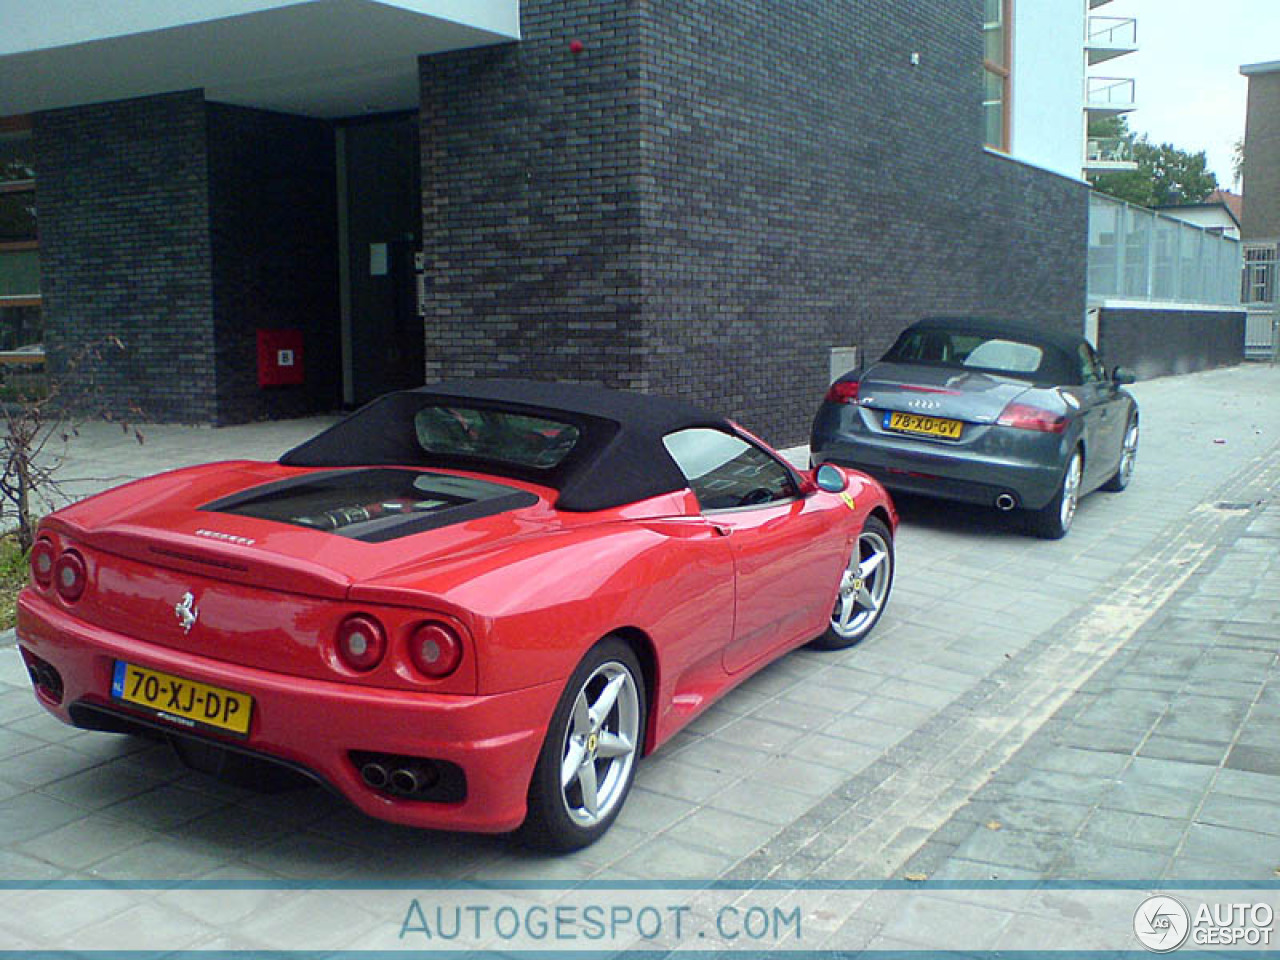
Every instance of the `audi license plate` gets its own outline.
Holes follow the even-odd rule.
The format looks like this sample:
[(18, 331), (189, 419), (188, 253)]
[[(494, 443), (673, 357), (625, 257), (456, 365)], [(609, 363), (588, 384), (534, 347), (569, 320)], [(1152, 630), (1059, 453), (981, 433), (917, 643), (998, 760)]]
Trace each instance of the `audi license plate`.
[(115, 699), (146, 708), (158, 717), (188, 728), (208, 729), (243, 737), (248, 735), (253, 702), (249, 695), (163, 673), (116, 660), (110, 695)]
[(885, 415), (884, 428), (890, 431), (915, 435), (927, 436), (950, 440), (957, 440), (961, 437), (963, 422), (955, 420), (902, 412), (890, 412)]

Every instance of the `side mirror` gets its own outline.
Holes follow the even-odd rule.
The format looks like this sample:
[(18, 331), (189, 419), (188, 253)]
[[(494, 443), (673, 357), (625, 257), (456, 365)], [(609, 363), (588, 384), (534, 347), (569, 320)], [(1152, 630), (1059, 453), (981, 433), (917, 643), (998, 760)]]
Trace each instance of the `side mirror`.
[(815, 473), (815, 481), (819, 489), (831, 493), (840, 493), (848, 488), (848, 477), (844, 470), (838, 466), (830, 463), (824, 463), (818, 467)]
[(1112, 381), (1117, 385), (1127, 385), (1135, 383), (1137, 379), (1135, 374), (1127, 368), (1122, 366), (1117, 366), (1113, 369), (1112, 376)]

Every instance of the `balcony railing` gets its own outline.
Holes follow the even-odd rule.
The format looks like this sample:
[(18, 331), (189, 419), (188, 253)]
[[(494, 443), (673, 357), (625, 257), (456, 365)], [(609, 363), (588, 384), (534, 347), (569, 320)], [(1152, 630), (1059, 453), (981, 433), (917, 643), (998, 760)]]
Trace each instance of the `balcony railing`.
[(1087, 140), (1086, 161), (1091, 164), (1130, 164), (1134, 162), (1133, 148), (1130, 140), (1123, 138), (1091, 137)]
[(1087, 34), (1085, 42), (1088, 64), (1093, 66), (1133, 52), (1137, 51), (1137, 22), (1134, 18), (1096, 17), (1090, 16), (1088, 20)]
[(1122, 113), (1135, 109), (1136, 86), (1135, 80), (1131, 78), (1097, 77), (1088, 77), (1086, 81), (1086, 108), (1097, 112)]
[(1132, 18), (1089, 16), (1088, 39), (1090, 44), (1105, 47), (1135, 47), (1137, 43), (1137, 20)]

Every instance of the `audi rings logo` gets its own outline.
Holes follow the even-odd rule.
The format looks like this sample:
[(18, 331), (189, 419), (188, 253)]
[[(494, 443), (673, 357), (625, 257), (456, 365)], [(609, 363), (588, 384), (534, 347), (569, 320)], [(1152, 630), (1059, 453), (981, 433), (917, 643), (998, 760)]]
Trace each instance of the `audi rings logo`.
[(1186, 941), (1190, 928), (1190, 917), (1184, 906), (1174, 898), (1167, 896), (1153, 896), (1144, 901), (1135, 912), (1133, 923), (1134, 932), (1140, 942), (1147, 950), (1157, 953), (1167, 953), (1177, 949)]
[(913, 409), (922, 410), (933, 410), (940, 409), (942, 405), (940, 401), (927, 399), (915, 398), (907, 401), (907, 406)]

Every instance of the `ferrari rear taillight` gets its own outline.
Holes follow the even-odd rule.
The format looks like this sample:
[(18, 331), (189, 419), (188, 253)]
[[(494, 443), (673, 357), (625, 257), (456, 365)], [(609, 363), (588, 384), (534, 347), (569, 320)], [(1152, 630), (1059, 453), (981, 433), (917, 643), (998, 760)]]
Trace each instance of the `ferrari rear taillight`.
[(860, 381), (838, 381), (832, 384), (825, 397), (826, 402), (844, 404), (853, 404), (858, 401), (860, 389)]
[(87, 581), (87, 570), (84, 560), (77, 551), (67, 550), (59, 557), (52, 567), (53, 578), (58, 595), (67, 603), (74, 603), (83, 595)]
[(386, 633), (381, 624), (373, 617), (363, 614), (356, 614), (346, 618), (339, 627), (336, 644), (337, 652), (343, 664), (353, 670), (364, 672), (371, 670), (381, 662), (386, 649)]
[(30, 556), (30, 564), (32, 576), (37, 585), (46, 589), (51, 586), (53, 579), (53, 573), (57, 555), (56, 549), (50, 540), (42, 538), (33, 545)]
[(443, 623), (429, 622), (418, 627), (411, 636), (409, 647), (410, 657), (416, 669), (428, 678), (437, 679), (447, 676), (456, 670), (462, 659), (462, 643), (456, 632)]
[(1006, 406), (997, 421), (999, 425), (1014, 428), (1049, 433), (1060, 434), (1066, 429), (1067, 421), (1064, 416), (1042, 408), (1027, 404), (1013, 402)]

